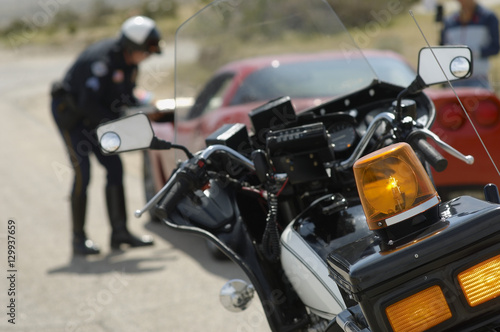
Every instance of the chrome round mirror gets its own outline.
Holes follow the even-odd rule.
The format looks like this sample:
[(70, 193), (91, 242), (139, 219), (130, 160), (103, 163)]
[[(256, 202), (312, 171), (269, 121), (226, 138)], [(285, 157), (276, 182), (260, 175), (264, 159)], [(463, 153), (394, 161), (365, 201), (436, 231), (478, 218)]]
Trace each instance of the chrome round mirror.
[(119, 135), (114, 132), (107, 132), (102, 135), (102, 136), (100, 140), (100, 145), (103, 151), (110, 153), (116, 152), (119, 148), (121, 144), (121, 140), (119, 136)]
[(228, 310), (232, 312), (240, 312), (248, 308), (249, 305), (254, 296), (255, 290), (253, 285), (249, 284), (242, 280), (234, 279), (227, 282), (223, 287), (220, 292), (220, 301), (223, 306)]
[(462, 56), (458, 56), (453, 59), (450, 64), (450, 70), (453, 76), (457, 77), (458, 78), (464, 78), (470, 73), (471, 65), (471, 64), (468, 59)]

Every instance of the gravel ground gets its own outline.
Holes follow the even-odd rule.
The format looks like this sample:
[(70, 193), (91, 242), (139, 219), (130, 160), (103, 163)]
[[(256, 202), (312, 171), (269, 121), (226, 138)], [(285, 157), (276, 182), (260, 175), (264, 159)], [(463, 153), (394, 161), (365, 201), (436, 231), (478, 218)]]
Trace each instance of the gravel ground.
[[(10, 49), (0, 49), (0, 129), (2, 161), (0, 167), (0, 305), (3, 309), (0, 320), (0, 331), (66, 332), (72, 331), (267, 331), (268, 327), (258, 301), (248, 310), (239, 314), (228, 313), (219, 303), (218, 293), (223, 284), (230, 278), (244, 278), (242, 271), (230, 261), (215, 261), (207, 251), (204, 240), (170, 230), (165, 226), (152, 223), (145, 217), (138, 219), (132, 217), (133, 211), (144, 204), (140, 152), (123, 155), (130, 227), (133, 232), (153, 234), (157, 243), (154, 247), (123, 251), (111, 251), (109, 247), (109, 227), (106, 216), (103, 191), (104, 173), (97, 163), (93, 163), (87, 223), (89, 236), (103, 247), (103, 254), (90, 258), (73, 258), (70, 249), (69, 193), (72, 173), (62, 142), (50, 117), (48, 91), (50, 82), (60, 77), (80, 50), (76, 48), (56, 52), (27, 47), (21, 52)], [(171, 50), (167, 49), (163, 57), (152, 61), (147, 66), (156, 77), (170, 77), (170, 62)], [(7, 242), (9, 234), (15, 253), (15, 261), (9, 258)], [(8, 308), (12, 300), (15, 305), (14, 309)]]

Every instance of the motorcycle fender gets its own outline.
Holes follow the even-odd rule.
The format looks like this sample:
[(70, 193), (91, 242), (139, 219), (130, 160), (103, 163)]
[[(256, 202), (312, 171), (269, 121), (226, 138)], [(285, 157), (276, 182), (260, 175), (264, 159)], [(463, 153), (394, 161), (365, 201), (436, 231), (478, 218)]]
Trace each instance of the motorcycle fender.
[(329, 320), (333, 319), (338, 314), (346, 307), (343, 299), (338, 287), (334, 281), (328, 277), (328, 269), (326, 263), (317, 254), (302, 238), (293, 228), (293, 221), (286, 228), (281, 237), (281, 257), (282, 265), (286, 275), (304, 304), (319, 316)]

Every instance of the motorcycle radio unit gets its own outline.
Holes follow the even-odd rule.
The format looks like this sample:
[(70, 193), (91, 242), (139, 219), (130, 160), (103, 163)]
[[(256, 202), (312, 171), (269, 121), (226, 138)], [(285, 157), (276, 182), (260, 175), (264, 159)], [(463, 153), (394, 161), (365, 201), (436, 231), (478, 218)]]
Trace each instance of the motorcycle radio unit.
[(250, 115), (254, 131), (254, 144), (266, 150), (271, 163), (277, 173), (287, 173), (291, 185), (315, 181), (321, 181), (329, 177), (323, 164), (334, 161), (333, 149), (329, 141), (328, 133), (323, 123), (302, 124), (298, 123), (295, 111), (289, 97), (283, 97), (271, 101), (252, 111)]

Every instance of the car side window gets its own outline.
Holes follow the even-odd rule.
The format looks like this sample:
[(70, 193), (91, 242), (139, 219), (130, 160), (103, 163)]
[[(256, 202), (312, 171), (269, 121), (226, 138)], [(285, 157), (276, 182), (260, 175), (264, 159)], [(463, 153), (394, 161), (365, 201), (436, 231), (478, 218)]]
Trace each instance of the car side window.
[(220, 108), (223, 104), (223, 99), (230, 85), (232, 77), (227, 77), (226, 79), (222, 81), (218, 90), (209, 98), (206, 106), (202, 113), (208, 113), (215, 109), (216, 109)]
[(232, 73), (226, 73), (221, 75), (220, 75), (213, 78), (207, 83), (202, 91), (196, 99), (195, 103), (191, 109), (187, 118), (192, 119), (198, 117), (222, 106), (224, 97), (231, 84), (234, 74)]

